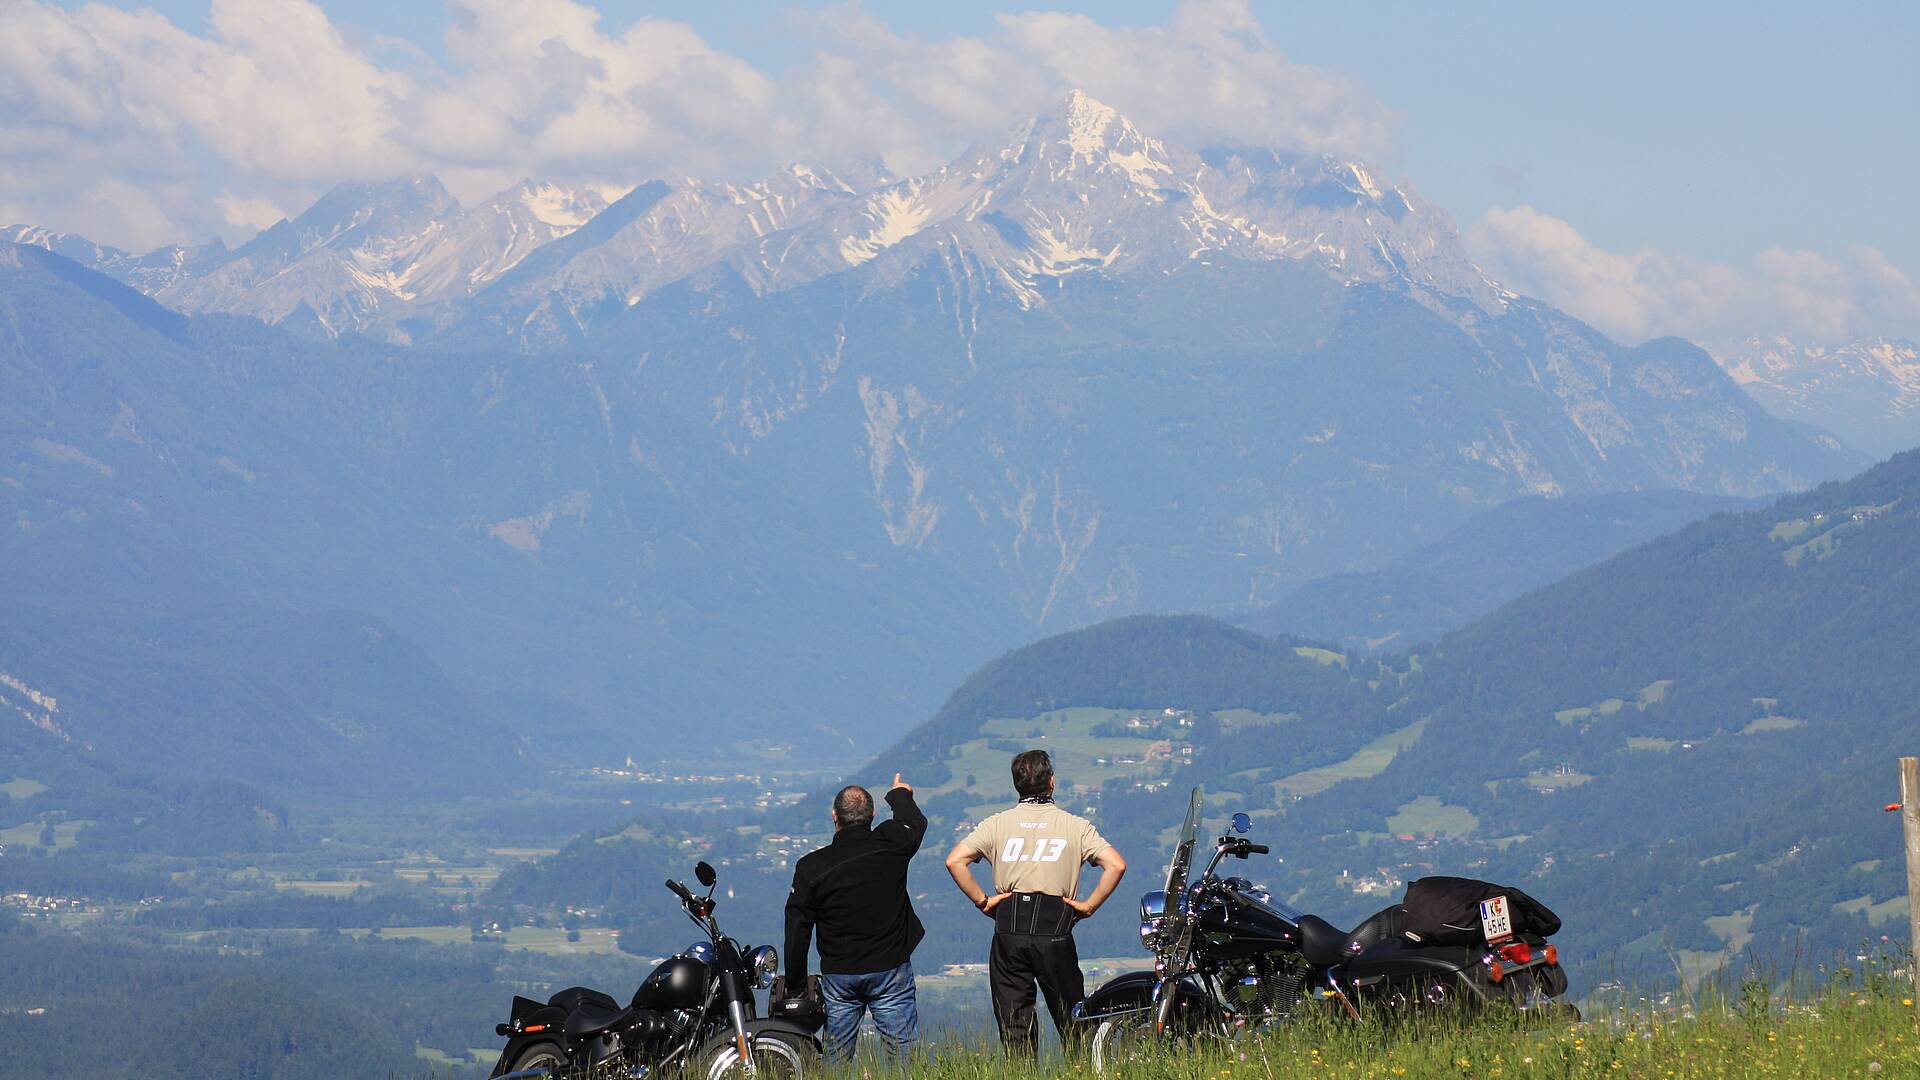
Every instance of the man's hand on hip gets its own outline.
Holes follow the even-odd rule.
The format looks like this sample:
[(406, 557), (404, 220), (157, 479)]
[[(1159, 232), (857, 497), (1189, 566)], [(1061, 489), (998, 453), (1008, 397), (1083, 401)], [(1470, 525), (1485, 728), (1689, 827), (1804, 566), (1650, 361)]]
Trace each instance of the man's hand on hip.
[(1012, 893), (1000, 893), (985, 897), (976, 905), (983, 915), (993, 917), (994, 909)]
[(1063, 898), (1064, 904), (1072, 910), (1082, 919), (1091, 917), (1099, 906), (1089, 901), (1070, 898)]

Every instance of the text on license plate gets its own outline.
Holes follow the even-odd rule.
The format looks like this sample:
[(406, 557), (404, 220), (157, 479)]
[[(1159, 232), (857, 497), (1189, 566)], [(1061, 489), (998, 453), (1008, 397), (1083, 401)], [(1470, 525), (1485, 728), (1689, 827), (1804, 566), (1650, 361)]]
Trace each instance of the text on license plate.
[(1480, 902), (1480, 916), (1485, 939), (1491, 945), (1514, 935), (1507, 896), (1496, 896)]

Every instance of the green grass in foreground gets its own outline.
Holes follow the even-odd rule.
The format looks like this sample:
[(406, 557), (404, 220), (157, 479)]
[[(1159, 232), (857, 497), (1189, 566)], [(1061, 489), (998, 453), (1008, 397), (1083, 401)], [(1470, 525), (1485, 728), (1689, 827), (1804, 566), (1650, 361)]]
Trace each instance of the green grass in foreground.
[[(1233, 1044), (1202, 1045), (1190, 1052), (1164, 1055), (1126, 1068), (1117, 1075), (1184, 1080), (1274, 1080), (1315, 1077), (1469, 1077), (1560, 1078), (1618, 1077), (1780, 1078), (1868, 1076), (1920, 1077), (1920, 1044), (1911, 1007), (1871, 999), (1858, 1006), (1839, 1005), (1791, 1010), (1760, 1026), (1728, 1013), (1526, 1030), (1488, 1022), (1473, 1028), (1436, 1025), (1407, 1026), (1394, 1030), (1313, 1024)], [(911, 1075), (942, 1080), (1058, 1080), (1094, 1076), (1086, 1062), (1058, 1060), (1031, 1067), (1010, 1064), (996, 1052), (954, 1047), (941, 1049), (911, 1070)]]
[[(1728, 991), (1709, 991), (1698, 1002), (1667, 1010), (1614, 1010), (1579, 1023), (1547, 1023), (1500, 1011), (1469, 1020), (1425, 1017), (1384, 1025), (1377, 1021), (1355, 1024), (1321, 1013), (1257, 1036), (1170, 1046), (1167, 1051), (1125, 1066), (1114, 1075), (1159, 1080), (1294, 1080), (1298, 1078), (1518, 1078), (1522, 1080), (1576, 1080), (1580, 1078), (1705, 1078), (1709, 1080), (1767, 1080), (1771, 1078), (1920, 1077), (1920, 1036), (1909, 977), (1885, 962), (1835, 970), (1820, 991), (1783, 1003), (1758, 979)], [(1046, 1058), (1036, 1064), (1012, 1062), (984, 1041), (929, 1045), (904, 1073), (919, 1080), (1090, 1080), (1095, 1076), (1084, 1056)], [(880, 1079), (899, 1075), (877, 1060), (864, 1060), (845, 1076)]]

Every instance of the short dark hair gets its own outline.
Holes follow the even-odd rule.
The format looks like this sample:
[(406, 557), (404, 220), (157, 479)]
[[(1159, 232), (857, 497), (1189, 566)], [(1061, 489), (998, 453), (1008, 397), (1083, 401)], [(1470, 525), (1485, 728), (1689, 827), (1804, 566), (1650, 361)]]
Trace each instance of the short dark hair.
[(836, 794), (833, 806), (838, 828), (860, 827), (865, 828), (870, 827), (874, 816), (874, 806), (870, 793), (859, 785), (848, 785)]
[(1046, 750), (1033, 749), (1018, 754), (1012, 759), (1011, 770), (1013, 782), (1019, 797), (1024, 799), (1048, 794), (1054, 773), (1050, 756)]

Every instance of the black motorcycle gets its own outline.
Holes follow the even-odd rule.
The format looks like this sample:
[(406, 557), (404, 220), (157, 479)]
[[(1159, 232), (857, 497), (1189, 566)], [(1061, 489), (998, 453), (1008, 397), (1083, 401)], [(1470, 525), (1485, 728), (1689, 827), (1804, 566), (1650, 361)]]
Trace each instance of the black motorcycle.
[(704, 861), (696, 866), (696, 878), (708, 891), (701, 897), (676, 880), (665, 884), (707, 938), (657, 965), (624, 1008), (608, 994), (578, 986), (561, 991), (545, 1002), (515, 996), (509, 1021), (495, 1027), (508, 1040), (491, 1075), (499, 1080), (560, 1076), (585, 1076), (639, 1080), (660, 1073), (715, 1079), (732, 1076), (766, 1076), (782, 1080), (806, 1080), (822, 1073), (819, 1041), (810, 1030), (784, 1020), (757, 1017), (753, 989), (769, 987), (779, 967), (777, 952), (770, 944), (748, 949), (722, 933), (714, 917), (716, 871)]
[(1252, 824), (1247, 814), (1236, 814), (1197, 879), (1189, 874), (1202, 811), (1203, 791), (1195, 788), (1163, 891), (1148, 892), (1141, 901), (1141, 940), (1155, 956), (1154, 970), (1129, 973), (1108, 982), (1073, 1010), (1090, 1048), (1095, 1072), (1107, 1073), (1131, 1058), (1152, 1054), (1165, 1038), (1237, 1037), (1324, 1006), (1357, 1021), (1365, 1008), (1397, 1011), (1441, 1007), (1474, 1007), (1496, 1000), (1578, 1018), (1572, 1007), (1552, 1002), (1568, 988), (1555, 948), (1545, 938), (1559, 929), (1558, 917), (1518, 890), (1456, 878), (1424, 878), (1409, 887), (1409, 901), (1380, 911), (1349, 933), (1276, 899), (1244, 878), (1216, 875), (1223, 860), (1269, 854), (1269, 848), (1244, 838)]

